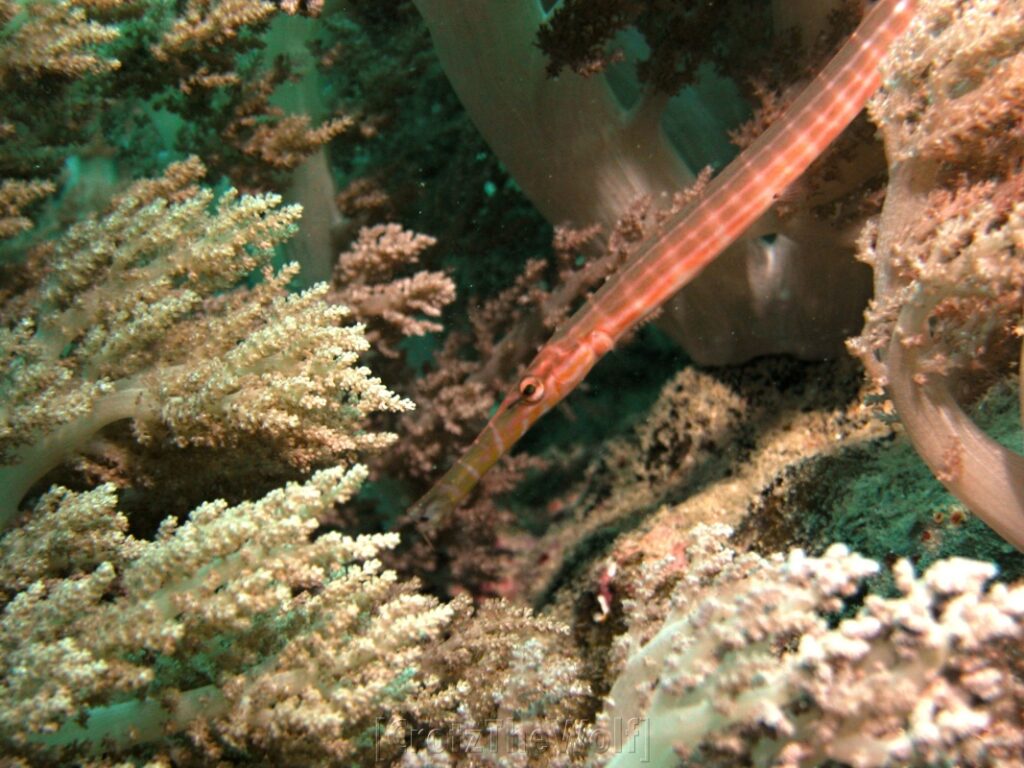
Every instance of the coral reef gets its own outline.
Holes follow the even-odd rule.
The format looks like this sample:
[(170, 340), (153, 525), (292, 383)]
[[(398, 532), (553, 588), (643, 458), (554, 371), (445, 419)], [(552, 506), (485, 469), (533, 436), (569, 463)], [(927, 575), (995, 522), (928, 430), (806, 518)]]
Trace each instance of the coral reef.
[[(640, 583), (624, 606), (629, 631), (617, 639), (616, 653), (623, 661), (598, 728), (619, 722), (638, 724), (642, 739), (627, 731), (607, 765), (675, 765), (728, 766), (750, 754), (758, 765), (809, 766), (837, 763), (863, 768), (952, 760), (969, 764), (1008, 764), (1022, 753), (1018, 655), (1009, 649), (1020, 640), (1024, 587), (984, 586), (996, 571), (991, 564), (957, 558), (938, 562), (917, 578), (909, 562), (901, 559), (892, 567), (899, 598), (867, 597), (861, 610), (831, 627), (825, 618), (855, 596), (860, 581), (878, 570), (878, 565), (835, 544), (815, 559), (798, 550), (766, 559), (754, 554), (737, 555), (722, 545), (730, 530), (700, 525), (692, 529), (693, 544), (682, 552), (684, 573), (672, 591), (664, 624), (650, 637), (649, 617), (653, 585)], [(680, 567), (671, 559), (650, 565), (646, 580), (659, 581), (659, 570)]]
[(436, 321), (445, 306), (454, 300), (455, 287), (451, 279), (441, 271), (420, 271), (409, 277), (395, 277), (400, 268), (417, 263), (420, 252), (437, 242), (432, 237), (407, 231), (394, 223), (361, 229), (355, 241), (346, 252), (339, 255), (333, 275), (333, 289), (327, 299), (332, 303), (347, 307), (356, 318), (368, 325), (367, 339), (384, 355), (395, 357), (399, 354), (394, 347), (402, 338), (440, 332), (444, 327)]
[(352, 495), (366, 474), (359, 466), (320, 471), (304, 485), (291, 485), (255, 502), (232, 507), (216, 502), (197, 508), (183, 525), (168, 517), (154, 541), (139, 541), (124, 533), (128, 520), (116, 514), (116, 496), (109, 485), (81, 495), (56, 487), (40, 500), (31, 523), (4, 540), (5, 583), (11, 591), (3, 619), (3, 724), (5, 752), (46, 761), (100, 747), (110, 756), (156, 742), (158, 754), (198, 752), (213, 759), (226, 754), (258, 751), (271, 759), (308, 763), (352, 758), (361, 750), (359, 735), (421, 685), (416, 673), (425, 642), (439, 635), (452, 611), (400, 584), (373, 557), (398, 541), (393, 534), (352, 538), (330, 533), (310, 541), (318, 512)]
[(0, 471), (0, 523), (9, 524), (23, 496), (43, 475), (84, 448), (106, 426), (128, 418), (139, 442), (245, 448), (246, 440), (265, 443), (277, 461), (302, 468), (387, 444), (393, 438), (359, 428), (369, 412), (411, 408), (355, 362), (368, 345), (359, 326), (341, 326), (346, 309), (325, 304), (326, 286), (291, 295), (284, 289), (297, 268), (263, 273), (264, 281), (251, 289), (228, 293), (245, 275), (268, 265), (274, 246), (294, 228), (300, 212), (295, 206), (282, 208), (274, 195), (247, 197), (228, 190), (211, 213), (214, 194), (194, 184), (205, 170), (196, 159), (171, 165), (163, 178), (139, 182), (121, 194), (104, 217), (79, 223), (35, 258), (41, 277), (34, 289), (20, 295), (0, 344), (5, 359), (3, 423), (0, 441), (5, 466)]
[(528, 401), (538, 390), (523, 368), (561, 323), (704, 200), (736, 148), (759, 147), (865, 14), (855, 0), (698, 3), (432, 0), (0, 0), (0, 764), (5, 766), (336, 765), (471, 766), (667, 765), (836, 766), (1024, 766), (1020, 640), (1024, 627), (1021, 390), (1024, 11), (997, 0), (889, 0), (873, 8), (915, 10), (912, 27), (886, 54), (882, 87), (868, 108), (739, 241), (678, 297), (631, 329), (585, 379), (485, 476), (464, 506), (420, 519), (411, 505), (487, 424), (510, 387)]
[[(725, 77), (704, 61), (695, 83), (677, 95), (634, 85), (631, 72), (606, 77), (546, 77), (547, 61), (534, 40), (538, 28), (550, 19), (540, 3), (524, 0), (496, 6), (466, 0), (417, 0), (446, 73), (475, 124), (528, 197), (552, 224), (601, 225), (607, 236), (625, 210), (639, 198), (650, 197), (659, 208), (669, 205), (675, 192), (691, 184), (704, 166), (722, 167), (735, 151), (723, 138), (750, 115), (735, 81)], [(802, 199), (803, 216), (765, 216), (665, 306), (659, 322), (697, 362), (709, 364), (738, 362), (759, 354), (788, 353), (810, 358), (836, 354), (843, 339), (855, 331), (869, 288), (866, 272), (854, 261), (847, 228), (820, 221), (813, 209), (840, 196), (859, 180), (848, 181), (849, 169), (830, 161), (832, 186), (822, 200)], [(594, 3), (575, 22), (594, 37), (608, 39), (623, 21), (640, 16), (642, 27), (662, 33), (661, 57), (644, 62), (661, 62), (669, 51), (688, 50), (695, 16), (712, 15), (723, 25), (739, 11), (749, 19), (751, 3), (719, 3), (706, 12), (687, 6), (670, 26), (664, 7), (651, 19), (644, 19), (642, 3)], [(810, 49), (807, 59), (792, 56), (792, 29), (771, 39), (788, 41), (776, 50), (756, 49), (731, 73), (745, 89), (747, 79), (765, 81), (768, 70), (762, 60), (805, 61), (770, 79), (770, 88), (805, 78), (823, 65), (831, 51)], [(795, 20), (816, 27), (818, 14), (789, 14), (776, 2), (779, 26)], [(675, 69), (693, 70), (672, 60), (663, 65), (673, 73), (654, 80), (677, 80)], [(718, 37), (702, 36), (701, 50), (720, 49)], [(555, 33), (560, 51), (570, 35), (562, 31)]]
[(875, 270), (875, 296), (862, 336), (852, 344), (878, 382), (887, 386), (901, 419), (921, 455), (943, 483), (1012, 544), (1024, 549), (1024, 506), (1019, 495), (1024, 478), (1024, 456), (993, 441), (964, 414), (961, 405), (979, 374), (1006, 369), (1008, 358), (1016, 362), (1024, 288), (1021, 249), (1024, 236), (1024, 211), (1021, 200), (1024, 136), (1020, 116), (1024, 101), (1024, 19), (1018, 7), (982, 2), (967, 5), (939, 1), (925, 5), (910, 33), (895, 47), (886, 69), (888, 83), (870, 109), (884, 136), (891, 173), (881, 218), (862, 236), (862, 256)]

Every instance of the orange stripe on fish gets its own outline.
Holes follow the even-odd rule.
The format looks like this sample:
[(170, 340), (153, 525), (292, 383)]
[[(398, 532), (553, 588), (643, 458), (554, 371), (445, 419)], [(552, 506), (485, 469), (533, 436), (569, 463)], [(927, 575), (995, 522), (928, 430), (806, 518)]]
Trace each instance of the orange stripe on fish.
[(551, 340), (540, 350), (513, 391), (506, 396), (494, 416), (458, 462), (409, 510), (413, 519), (438, 520), (462, 502), (485, 473), (545, 414), (584, 379), (594, 365), (633, 327), (682, 288), (753, 224), (852, 121), (881, 83), (878, 66), (892, 42), (907, 28), (915, 10), (915, 0), (879, 0), (839, 51), (792, 105), (715, 179), (697, 201), (671, 218), (656, 235), (644, 241), (623, 268), (603, 285), (586, 304), (557, 329)]

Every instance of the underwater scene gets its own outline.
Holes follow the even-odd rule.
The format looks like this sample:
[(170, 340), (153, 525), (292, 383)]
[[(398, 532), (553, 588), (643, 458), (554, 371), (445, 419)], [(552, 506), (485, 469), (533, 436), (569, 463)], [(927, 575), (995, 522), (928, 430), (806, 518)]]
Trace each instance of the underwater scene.
[(1024, 0), (0, 0), (0, 768), (234, 766), (927, 768), (1024, 766), (1024, 439), (1020, 377), (1024, 348)]

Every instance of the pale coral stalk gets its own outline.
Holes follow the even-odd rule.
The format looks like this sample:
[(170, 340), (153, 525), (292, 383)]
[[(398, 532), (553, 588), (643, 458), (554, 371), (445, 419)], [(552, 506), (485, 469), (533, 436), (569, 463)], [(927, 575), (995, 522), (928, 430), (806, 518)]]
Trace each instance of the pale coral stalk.
[(150, 699), (132, 700), (89, 710), (84, 725), (70, 719), (54, 733), (34, 736), (29, 741), (48, 747), (65, 747), (77, 744), (105, 744), (121, 749), (157, 742), (165, 737), (168, 731), (179, 732), (200, 718), (214, 719), (223, 715), (231, 705), (217, 686), (208, 685), (168, 697), (171, 703)]
[(118, 421), (133, 418), (159, 418), (159, 412), (143, 388), (126, 383), (98, 397), (89, 411), (82, 416), (60, 426), (15, 453), (11, 463), (0, 466), (0, 530), (8, 527), (17, 513), (18, 504), (36, 481), (84, 447), (105, 427)]
[(918, 347), (914, 342), (924, 332), (930, 308), (910, 303), (901, 313), (886, 360), (890, 396), (908, 436), (919, 454), (941, 483), (974, 513), (1017, 549), (1024, 551), (1024, 457), (994, 441), (961, 409), (950, 390), (948, 378), (922, 375)]
[(869, 108), (883, 135), (890, 169), (886, 201), (877, 225), (862, 238), (863, 258), (875, 268), (875, 295), (862, 336), (850, 343), (878, 384), (886, 387), (911, 442), (940, 482), (978, 516), (1015, 547), (1024, 550), (1024, 458), (986, 435), (960, 406), (958, 387), (1003, 373), (1010, 362), (1005, 353), (1013, 328), (1019, 328), (1024, 290), (1024, 208), (1019, 154), (1024, 138), (1019, 117), (1024, 99), (1024, 17), (1017, 5), (988, 0), (926, 0), (908, 34), (896, 44), (885, 66), (885, 85)]
[[(528, 198), (551, 223), (582, 227), (599, 224), (609, 233), (635, 200), (649, 196), (659, 208), (669, 204), (675, 192), (692, 184), (700, 167), (719, 160), (716, 141), (729, 126), (720, 111), (722, 102), (732, 105), (737, 101), (729, 84), (721, 78), (704, 77), (681, 98), (670, 100), (648, 89), (632, 105), (621, 104), (604, 77), (545, 76), (545, 59), (535, 42), (536, 32), (549, 14), (541, 0), (414, 0), (428, 27), (445, 73), (477, 128)], [(816, 357), (832, 355), (855, 327), (869, 288), (853, 258), (836, 258), (843, 251), (834, 232), (786, 231), (776, 247), (762, 240), (761, 235), (780, 233), (778, 221), (771, 215), (763, 217), (664, 307), (658, 323), (699, 363), (727, 364), (774, 352)]]

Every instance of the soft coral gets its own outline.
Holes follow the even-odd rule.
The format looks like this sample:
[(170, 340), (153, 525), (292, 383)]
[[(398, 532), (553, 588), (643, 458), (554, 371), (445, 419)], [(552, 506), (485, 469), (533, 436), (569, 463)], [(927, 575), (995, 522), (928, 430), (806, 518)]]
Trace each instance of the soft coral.
[(863, 335), (851, 344), (880, 384), (886, 385), (911, 441), (940, 481), (975, 513), (1017, 548), (1024, 549), (1024, 458), (988, 437), (961, 409), (963, 383), (1009, 369), (1024, 303), (1024, 168), (1024, 18), (1018, 5), (982, 0), (967, 3), (933, 0), (923, 5), (918, 21), (892, 53), (884, 89), (872, 104), (873, 117), (882, 129), (890, 164), (889, 190), (880, 221), (863, 236), (863, 256), (875, 269), (876, 296)]

